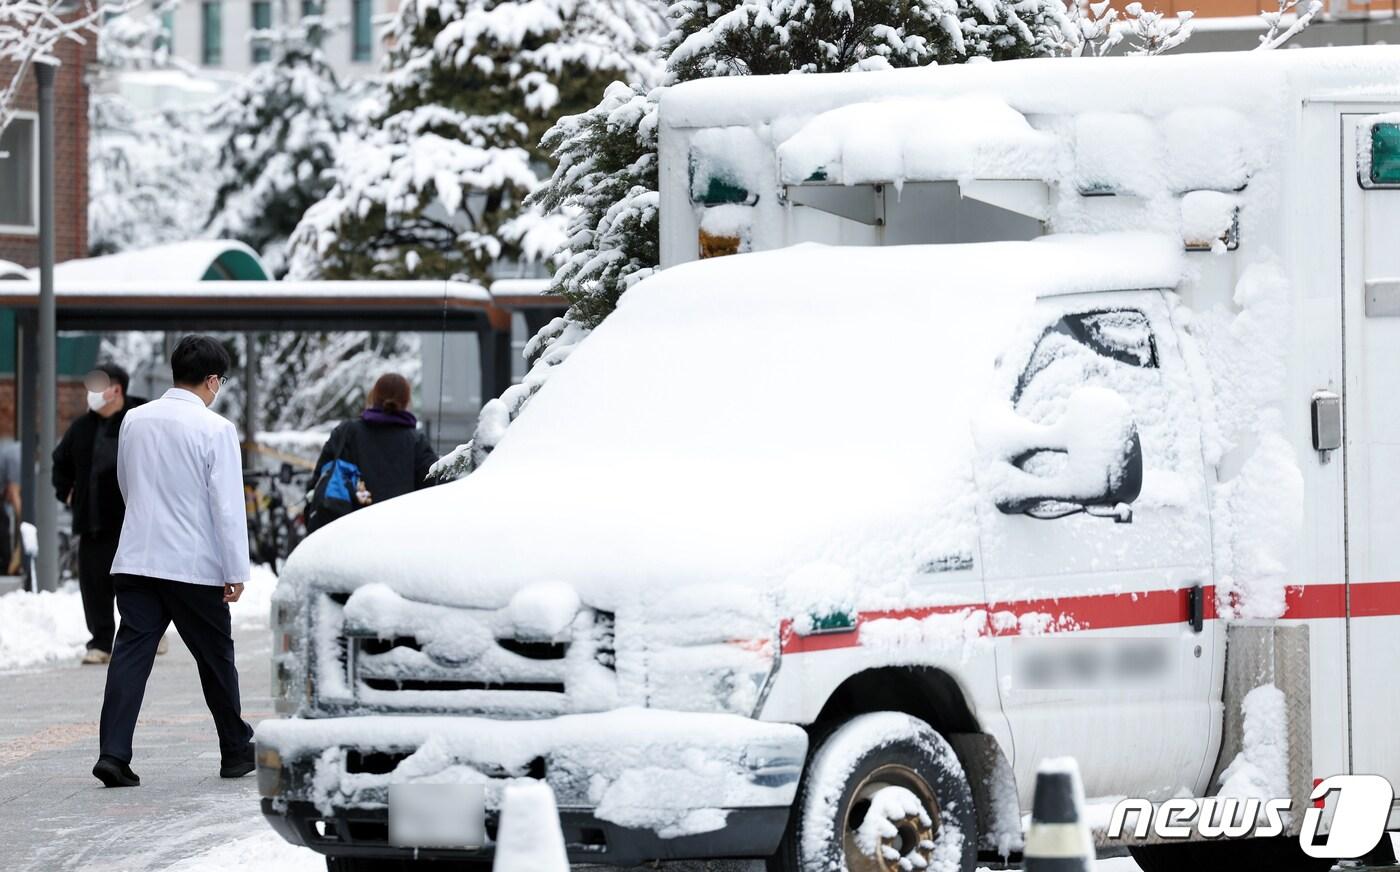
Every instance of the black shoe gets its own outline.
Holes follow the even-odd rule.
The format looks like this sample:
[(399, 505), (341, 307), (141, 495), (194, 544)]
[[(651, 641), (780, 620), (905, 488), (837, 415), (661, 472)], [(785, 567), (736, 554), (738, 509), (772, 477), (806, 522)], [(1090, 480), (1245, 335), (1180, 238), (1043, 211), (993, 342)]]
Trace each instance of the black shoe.
[(140, 777), (133, 772), (128, 764), (109, 756), (101, 756), (91, 772), (107, 787), (134, 787), (140, 785)]
[(220, 777), (229, 779), (242, 777), (254, 771), (256, 767), (254, 757), (250, 755), (224, 759), (221, 764)]

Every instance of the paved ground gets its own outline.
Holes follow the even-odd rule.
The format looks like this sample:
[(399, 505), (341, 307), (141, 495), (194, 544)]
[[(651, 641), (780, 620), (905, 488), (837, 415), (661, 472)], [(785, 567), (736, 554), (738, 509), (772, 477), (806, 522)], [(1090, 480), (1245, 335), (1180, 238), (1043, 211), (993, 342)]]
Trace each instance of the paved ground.
[[(231, 781), (218, 778), (219, 754), (212, 722), (204, 705), (194, 662), (172, 628), (170, 653), (157, 659), (135, 739), (133, 767), (144, 781), (139, 789), (105, 790), (89, 773), (97, 754), (97, 731), (106, 668), (67, 663), (36, 671), (0, 675), (0, 838), (8, 870), (155, 870), (267, 828), (257, 811), (254, 777)], [(270, 715), (268, 655), (271, 641), (266, 626), (246, 623), (235, 628), (245, 716), (251, 723)]]

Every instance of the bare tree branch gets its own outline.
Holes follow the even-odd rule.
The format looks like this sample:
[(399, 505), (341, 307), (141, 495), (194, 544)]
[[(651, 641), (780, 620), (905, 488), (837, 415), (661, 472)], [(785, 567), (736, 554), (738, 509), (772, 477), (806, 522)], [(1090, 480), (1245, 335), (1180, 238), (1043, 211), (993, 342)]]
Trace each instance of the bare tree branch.
[(1269, 26), (1268, 32), (1260, 36), (1260, 43), (1254, 50), (1271, 50), (1282, 46), (1308, 26), (1323, 6), (1322, 0), (1309, 0), (1303, 12), (1297, 13), (1297, 17), (1287, 29), (1280, 33), (1283, 18), (1286, 14), (1296, 12), (1301, 0), (1279, 0), (1279, 7), (1277, 11), (1261, 13), (1261, 16)]
[(89, 37), (95, 37), (106, 19), (131, 9), (140, 0), (0, 0), (0, 67), (7, 75), (0, 87), (0, 132), (4, 131), (14, 114), (14, 103), (22, 83), (34, 64), (58, 64), (57, 49), (65, 40), (84, 45)]

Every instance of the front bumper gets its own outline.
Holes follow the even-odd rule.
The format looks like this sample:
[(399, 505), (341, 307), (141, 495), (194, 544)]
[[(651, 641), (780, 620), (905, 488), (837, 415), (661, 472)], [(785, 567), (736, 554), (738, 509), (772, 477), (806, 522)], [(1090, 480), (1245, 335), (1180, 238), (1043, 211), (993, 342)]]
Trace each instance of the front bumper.
[(482, 848), (416, 852), (419, 857), (490, 857), (503, 789), (514, 781), (543, 780), (554, 790), (569, 856), (574, 861), (630, 865), (653, 859), (768, 856), (780, 841), (801, 774), (807, 747), (806, 732), (794, 725), (766, 723), (735, 715), (679, 713), (646, 709), (626, 709), (524, 722), (470, 717), (406, 717), (380, 716), (264, 721), (258, 728), (258, 778), (265, 816), (285, 839), (331, 855), (392, 857), (416, 855), (414, 850), (388, 844), (388, 785), (418, 781), (484, 783), (486, 796), (488, 844)]

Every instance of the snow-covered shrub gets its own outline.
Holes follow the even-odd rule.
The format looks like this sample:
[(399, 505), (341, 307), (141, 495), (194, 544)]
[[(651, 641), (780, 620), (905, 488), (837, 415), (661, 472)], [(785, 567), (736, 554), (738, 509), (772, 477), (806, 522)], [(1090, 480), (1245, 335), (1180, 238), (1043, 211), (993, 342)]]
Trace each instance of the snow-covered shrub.
[(308, 23), (272, 33), (273, 59), (256, 68), (208, 110), (209, 128), (218, 141), (217, 191), (207, 227), (214, 235), (242, 240), (257, 250), (276, 275), (285, 272), (285, 243), (306, 210), (330, 190), (327, 172), (334, 162), (339, 138), (348, 123), (341, 87), (319, 49), (321, 25), (314, 17)]
[(118, 94), (94, 92), (90, 104), (89, 185), (88, 223), (89, 254), (100, 255), (187, 240), (199, 236), (213, 202), (213, 178), (215, 155), (199, 120), (183, 112), (140, 111)]

